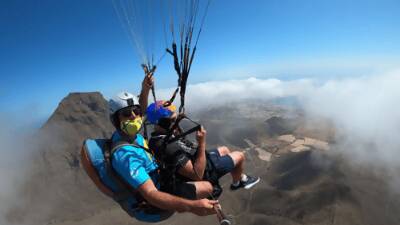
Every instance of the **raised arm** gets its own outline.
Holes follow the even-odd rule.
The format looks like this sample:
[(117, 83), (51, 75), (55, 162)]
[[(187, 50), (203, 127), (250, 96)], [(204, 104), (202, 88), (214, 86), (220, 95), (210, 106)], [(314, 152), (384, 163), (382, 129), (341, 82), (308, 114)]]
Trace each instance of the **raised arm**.
[(155, 186), (151, 179), (149, 179), (139, 187), (138, 190), (143, 197), (152, 205), (165, 210), (171, 210), (179, 212), (190, 212), (200, 216), (204, 216), (208, 215), (215, 214), (214, 205), (218, 204), (218, 201), (205, 199), (195, 200), (189, 200), (182, 198), (163, 192), (159, 191)]

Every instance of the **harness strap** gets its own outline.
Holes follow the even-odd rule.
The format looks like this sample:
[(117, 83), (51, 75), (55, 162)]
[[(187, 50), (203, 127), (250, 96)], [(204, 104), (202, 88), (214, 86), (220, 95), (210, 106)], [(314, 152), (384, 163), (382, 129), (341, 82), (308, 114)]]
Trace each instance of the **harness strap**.
[[(141, 145), (137, 142), (136, 138), (132, 138), (121, 132), (119, 132), (119, 134), (121, 138), (121, 140), (114, 143), (112, 143), (111, 149), (113, 154), (117, 148), (118, 149), (120, 147), (127, 146), (131, 146), (143, 149), (144, 150), (149, 153), (149, 154), (154, 155), (154, 152), (148, 148), (145, 147)], [(147, 140), (146, 137), (145, 140)], [(143, 125), (142, 127), (144, 127)]]
[(175, 99), (176, 95), (177, 94), (179, 90), (179, 85), (175, 90), (173, 94), (170, 99), (163, 104), (164, 107), (166, 107), (170, 106)]
[(122, 140), (114, 143), (110, 140), (108, 140), (104, 153), (106, 164), (106, 169), (108, 174), (113, 180), (117, 185), (119, 189), (119, 192), (115, 192), (114, 196), (114, 200), (118, 202), (124, 209), (127, 207), (125, 199), (129, 197), (134, 197), (137, 201), (138, 208), (142, 208), (143, 204), (148, 204), (145, 200), (137, 190), (131, 187), (131, 185), (127, 182), (125, 180), (121, 175), (116, 172), (112, 165), (112, 161), (113, 153), (120, 148), (126, 146), (131, 146), (144, 149), (147, 151), (147, 149), (136, 142), (132, 144), (126, 141)]
[[(168, 131), (166, 136), (164, 139), (164, 143), (163, 143), (166, 147), (166, 145), (176, 141), (183, 137), (184, 137), (196, 131), (198, 131), (201, 129), (201, 125), (192, 120), (185, 115), (185, 114), (182, 113), (178, 115), (178, 117), (172, 126)], [(182, 130), (179, 125), (179, 124), (183, 119), (187, 119), (193, 123), (197, 125), (196, 126), (184, 132), (182, 132)], [(178, 128), (181, 133), (177, 135), (173, 138), (171, 139), (175, 129), (176, 129)]]
[(149, 149), (147, 149), (143, 146), (137, 144), (136, 142), (132, 144), (129, 143), (124, 141), (120, 141), (116, 142), (116, 144), (113, 144), (111, 150), (110, 149), (110, 154), (113, 155), (113, 153), (117, 150), (122, 147), (129, 146), (135, 147), (137, 148), (141, 148), (147, 151)]
[(105, 149), (104, 153), (107, 173), (109, 176), (114, 182), (118, 187), (119, 191), (118, 192), (114, 192), (114, 200), (120, 203), (125, 199), (131, 196), (135, 196), (136, 198), (136, 191), (128, 185), (125, 181), (113, 168), (111, 162), (112, 161), (111, 146), (112, 145), (111, 140), (109, 140), (104, 144), (107, 145), (104, 149)]
[(180, 121), (185, 118), (185, 115), (183, 114), (179, 114), (178, 117), (171, 128), (168, 131), (166, 136), (163, 141), (163, 145), (165, 146), (167, 145), (169, 140), (173, 134), (175, 129), (177, 129), (179, 126)]
[(167, 144), (168, 144), (172, 143), (180, 139), (181, 138), (186, 136), (196, 131), (199, 131), (201, 129), (201, 125), (198, 125), (186, 131), (175, 136), (175, 137), (168, 140), (167, 139)]

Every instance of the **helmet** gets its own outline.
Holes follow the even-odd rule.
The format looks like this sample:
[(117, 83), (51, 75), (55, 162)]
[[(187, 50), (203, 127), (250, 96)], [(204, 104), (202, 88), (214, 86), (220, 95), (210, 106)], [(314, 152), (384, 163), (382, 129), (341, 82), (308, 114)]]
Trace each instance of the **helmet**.
[(111, 115), (122, 109), (126, 107), (135, 105), (139, 105), (139, 102), (137, 97), (132, 94), (128, 92), (122, 92), (115, 96), (109, 100), (109, 105), (110, 113)]
[(164, 106), (166, 102), (161, 100), (154, 103), (150, 104), (147, 109), (146, 111), (147, 119), (151, 124), (158, 124), (159, 120), (163, 118), (167, 118), (171, 117), (176, 110), (176, 108), (175, 106), (171, 104), (168, 106)]
[(128, 92), (122, 92), (120, 93), (109, 100), (110, 119), (113, 125), (118, 129), (119, 129), (119, 120), (117, 114), (118, 111), (124, 108), (135, 105), (139, 105), (139, 102), (137, 97), (132, 94)]

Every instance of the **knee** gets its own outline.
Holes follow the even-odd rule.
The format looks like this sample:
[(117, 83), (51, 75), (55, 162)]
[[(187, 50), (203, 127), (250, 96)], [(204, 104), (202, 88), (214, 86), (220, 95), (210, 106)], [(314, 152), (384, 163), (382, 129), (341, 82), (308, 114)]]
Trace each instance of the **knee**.
[(244, 153), (238, 151), (234, 151), (236, 152), (232, 152), (232, 153), (228, 155), (233, 159), (235, 165), (238, 165), (243, 163), (245, 159), (245, 157)]
[(213, 187), (211, 183), (209, 182), (207, 182), (206, 189), (207, 194), (208, 193), (212, 193), (213, 191)]
[(221, 146), (219, 147), (218, 148), (218, 152), (219, 152), (221, 156), (229, 154), (230, 152), (229, 148), (225, 146)]
[(213, 187), (211, 183), (207, 181), (200, 181), (195, 183), (196, 189), (196, 195), (198, 199), (205, 198), (206, 198), (210, 195), (209, 194), (213, 192)]
[(245, 160), (245, 156), (243, 152), (236, 151), (235, 153), (236, 157), (236, 159), (238, 162), (239, 163), (243, 162)]
[(240, 161), (244, 161), (245, 160), (245, 156), (243, 152), (239, 152), (238, 150), (237, 154)]

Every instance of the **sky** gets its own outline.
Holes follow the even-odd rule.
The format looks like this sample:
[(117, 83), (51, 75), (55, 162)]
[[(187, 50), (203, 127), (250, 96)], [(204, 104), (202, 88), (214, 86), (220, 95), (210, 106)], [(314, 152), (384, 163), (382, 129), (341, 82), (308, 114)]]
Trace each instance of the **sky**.
[[(213, 0), (207, 15), (189, 81), (190, 84), (250, 78), (292, 80), (311, 78), (319, 80), (344, 79), (383, 73), (397, 69), (400, 56), (400, 2), (395, 0), (335, 0), (255, 0), (251, 1), (225, 0)], [(128, 35), (117, 15), (111, 0), (88, 0), (84, 1), (70, 0), (1, 0), (0, 8), (0, 114), (20, 118), (33, 124), (39, 124), (48, 118), (61, 100), (71, 92), (101, 91), (106, 98), (124, 90), (138, 93), (143, 75), (140, 66), (141, 62), (132, 46)], [(167, 89), (175, 86), (177, 78), (173, 70), (171, 56), (165, 56), (156, 74), (156, 89)]]
[[(393, 171), (393, 189), (398, 191), (399, 182), (400, 110), (398, 103), (400, 96), (400, 1), (393, 0), (213, 0), (208, 12), (189, 79), (186, 106), (188, 111), (210, 105), (218, 106), (238, 100), (257, 99), (268, 100), (296, 96), (308, 116), (328, 118), (332, 121), (340, 137), (335, 145), (341, 145), (340, 151), (347, 153), (350, 159), (377, 163)], [(111, 0), (0, 0), (0, 125), (0, 142), (2, 146), (0, 153), (10, 155), (0, 158), (0, 177), (7, 177), (7, 184), (1, 184), (0, 197), (6, 204), (0, 205), (0, 223), (4, 223), (2, 215), (9, 206), (8, 202), (16, 202), (13, 195), (17, 185), (22, 178), (21, 165), (29, 166), (28, 162), (20, 163), (32, 145), (25, 142), (35, 129), (41, 126), (56, 108), (59, 102), (71, 92), (100, 91), (107, 98), (123, 90), (138, 93), (143, 74), (137, 52), (115, 11)], [(159, 99), (169, 97), (176, 84), (176, 77), (170, 56), (165, 56), (156, 71), (156, 89)], [(19, 151), (8, 151), (11, 147)]]

